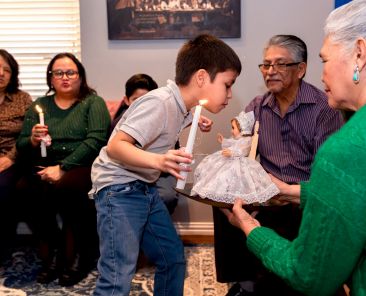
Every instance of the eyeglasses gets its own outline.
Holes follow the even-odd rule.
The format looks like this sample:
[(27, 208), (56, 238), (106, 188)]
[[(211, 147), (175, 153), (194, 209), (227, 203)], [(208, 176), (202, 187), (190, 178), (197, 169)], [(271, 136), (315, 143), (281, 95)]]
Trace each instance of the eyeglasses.
[(60, 70), (53, 70), (48, 72), (56, 79), (62, 79), (65, 74), (67, 78), (70, 79), (75, 79), (77, 78), (79, 73), (77, 71), (71, 70), (64, 71)]
[(265, 72), (268, 71), (272, 66), (274, 71), (283, 72), (285, 72), (287, 69), (289, 67), (300, 64), (302, 62), (295, 62), (291, 63), (283, 63), (265, 64), (259, 64), (258, 66), (262, 72)]

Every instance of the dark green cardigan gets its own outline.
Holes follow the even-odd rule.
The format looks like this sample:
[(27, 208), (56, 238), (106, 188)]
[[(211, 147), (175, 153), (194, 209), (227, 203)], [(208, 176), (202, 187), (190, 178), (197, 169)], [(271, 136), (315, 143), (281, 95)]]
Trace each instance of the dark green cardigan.
[(325, 295), (333, 295), (338, 288), (349, 279), (352, 296), (366, 296), (366, 109), (364, 105), (350, 120), (343, 128), (328, 139), (320, 149), (316, 156), (309, 181), (301, 184), (301, 204), (303, 208), (303, 216), (299, 236), (292, 242), (282, 238), (273, 231), (264, 227), (258, 227), (251, 232), (247, 241), (249, 249), (261, 259), (266, 267), (285, 279), (292, 287), (308, 295), (320, 296)]
[[(17, 142), (17, 148), (22, 159), (30, 161), (31, 165), (53, 165), (60, 164), (64, 170), (68, 170), (74, 167), (81, 166), (90, 166), (98, 154), (100, 149), (106, 144), (108, 131), (110, 124), (110, 116), (104, 100), (100, 97), (96, 95), (89, 96), (65, 110), (61, 109), (55, 104), (53, 95), (39, 98), (30, 106), (25, 116), (22, 130)], [(45, 125), (47, 125), (52, 141), (51, 146), (47, 147), (47, 158), (43, 159), (40, 155), (40, 147), (34, 148), (30, 142), (30, 138), (32, 127), (39, 122), (39, 115), (35, 109), (35, 105), (39, 105), (44, 110)]]

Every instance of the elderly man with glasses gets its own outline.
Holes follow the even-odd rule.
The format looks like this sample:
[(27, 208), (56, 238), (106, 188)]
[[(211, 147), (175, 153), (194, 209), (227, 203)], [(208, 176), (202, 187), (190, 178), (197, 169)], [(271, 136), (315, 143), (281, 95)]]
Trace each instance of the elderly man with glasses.
[[(273, 180), (280, 188), (284, 183), (296, 185), (290, 187), (293, 191), (284, 196), (276, 196), (266, 205), (253, 214), (262, 225), (272, 228), (287, 239), (295, 238), (299, 229), (301, 214), (298, 185), (300, 181), (308, 180), (313, 159), (319, 147), (329, 135), (340, 128), (343, 122), (341, 113), (331, 109), (328, 105), (326, 95), (314, 86), (304, 81), (307, 65), (307, 48), (305, 43), (298, 37), (291, 35), (275, 35), (268, 41), (263, 53), (263, 63), (259, 65), (268, 92), (253, 99), (245, 109), (246, 113), (253, 110), (260, 124), (258, 150), (260, 162), (266, 171), (271, 174)], [(215, 245), (215, 253), (217, 278), (219, 282), (236, 282), (226, 296), (259, 295), (301, 295), (289, 287), (280, 279), (265, 269), (258, 259), (247, 249), (246, 239), (241, 230), (237, 229), (228, 222), (224, 214), (218, 209), (214, 207)]]

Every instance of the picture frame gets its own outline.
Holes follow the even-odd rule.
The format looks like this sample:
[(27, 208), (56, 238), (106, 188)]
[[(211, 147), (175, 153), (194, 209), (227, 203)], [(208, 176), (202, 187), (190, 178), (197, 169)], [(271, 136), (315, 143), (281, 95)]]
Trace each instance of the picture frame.
[(220, 38), (241, 38), (241, 0), (107, 0), (108, 36), (109, 40), (135, 40), (158, 39), (184, 39), (191, 38), (199, 34), (205, 33), (214, 35)]

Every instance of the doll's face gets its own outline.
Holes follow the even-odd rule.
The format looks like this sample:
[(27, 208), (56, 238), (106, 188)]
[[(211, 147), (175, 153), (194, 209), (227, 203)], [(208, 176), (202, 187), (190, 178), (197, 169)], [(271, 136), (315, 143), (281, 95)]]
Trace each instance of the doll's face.
[(238, 137), (240, 134), (240, 130), (235, 120), (232, 120), (231, 123), (232, 128), (231, 129), (231, 133), (234, 138)]

